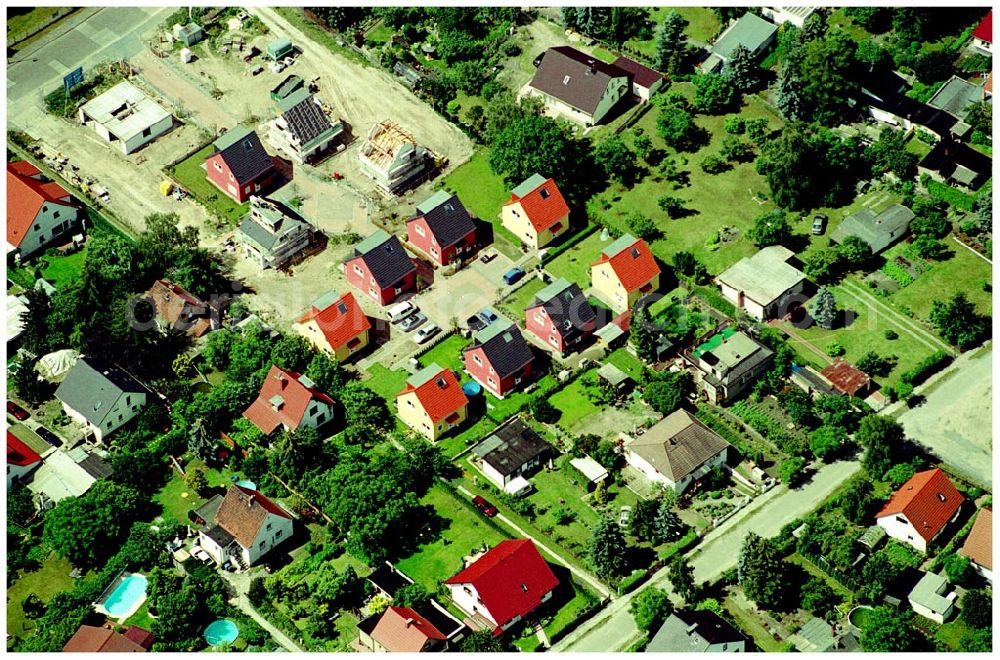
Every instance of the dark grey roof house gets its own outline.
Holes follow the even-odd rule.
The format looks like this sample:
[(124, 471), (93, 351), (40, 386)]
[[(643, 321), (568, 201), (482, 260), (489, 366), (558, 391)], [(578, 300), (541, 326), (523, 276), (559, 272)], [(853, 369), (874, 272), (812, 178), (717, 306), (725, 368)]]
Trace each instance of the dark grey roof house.
[(979, 189), (992, 174), (992, 161), (989, 157), (966, 144), (952, 139), (943, 139), (937, 143), (918, 165), (919, 172), (928, 174), (938, 181), (958, 186), (970, 191)]
[(274, 161), (264, 148), (256, 132), (238, 124), (218, 138), (213, 144), (216, 152), (210, 159), (217, 157), (223, 161), (239, 186), (265, 177), (274, 169)]
[(844, 218), (838, 227), (830, 235), (831, 240), (837, 243), (841, 243), (850, 235), (858, 236), (870, 246), (873, 254), (879, 253), (906, 235), (910, 223), (916, 215), (908, 208), (898, 204), (890, 207), (881, 213), (877, 214), (870, 208), (863, 209)]
[(630, 74), (626, 71), (568, 46), (558, 46), (546, 51), (529, 85), (529, 92), (540, 96), (545, 102), (547, 108), (569, 119), (588, 125), (598, 124), (630, 90)]
[(278, 100), (277, 104), (281, 114), (269, 124), (268, 141), (277, 148), (289, 154), (294, 161), (300, 164), (306, 162), (315, 162), (332, 147), (335, 141), (343, 135), (344, 127), (342, 121), (333, 122), (324, 111), (317, 99), (305, 89), (299, 89)]
[(253, 195), (250, 199), (250, 210), (241, 222), (236, 231), (236, 235), (243, 249), (244, 256), (256, 263), (261, 270), (281, 267), (309, 246), (313, 230), (313, 226), (287, 207), (271, 200)]
[(67, 415), (83, 424), (100, 440), (125, 424), (137, 415), (146, 404), (148, 391), (143, 385), (119, 368), (94, 358), (80, 357), (56, 391), (56, 398), (60, 400)]
[(724, 463), (730, 444), (684, 409), (679, 409), (639, 435), (627, 438), (624, 445), (626, 462), (640, 471), (651, 480), (662, 484), (680, 494), (692, 483), (706, 474), (714, 467)]
[(481, 459), (483, 474), (500, 488), (509, 493), (522, 493), (531, 486), (525, 478), (540, 466), (544, 457), (552, 451), (552, 447), (532, 429), (519, 419), (515, 417), (501, 425), (489, 436), (473, 448), (472, 452)]
[(713, 612), (707, 611), (679, 611), (670, 615), (650, 641), (645, 650), (647, 652), (695, 653), (708, 652), (746, 652), (748, 644), (746, 636), (728, 622)]
[(416, 270), (414, 263), (407, 254), (398, 237), (383, 230), (378, 230), (356, 246), (354, 258), (361, 257), (379, 287), (384, 288), (398, 283)]
[(533, 361), (534, 355), (518, 327), (507, 319), (500, 318), (478, 332), (473, 337), (473, 344), (463, 350), (467, 351), (481, 346), (498, 378), (502, 379), (523, 369), (525, 365)]
[(416, 214), (410, 221), (423, 217), (439, 246), (442, 250), (463, 241), (470, 233), (474, 233), (476, 228), (470, 214), (456, 195), (450, 195), (443, 191), (439, 191), (424, 201), (416, 206)]

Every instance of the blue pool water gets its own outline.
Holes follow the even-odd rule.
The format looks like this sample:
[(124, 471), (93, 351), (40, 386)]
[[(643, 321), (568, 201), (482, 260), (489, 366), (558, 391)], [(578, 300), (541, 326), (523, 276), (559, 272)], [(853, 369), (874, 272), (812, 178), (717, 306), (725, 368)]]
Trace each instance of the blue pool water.
[(119, 617), (125, 615), (138, 603), (145, 598), (148, 579), (144, 576), (139, 574), (131, 574), (124, 579), (109, 595), (102, 604), (111, 617)]
[(214, 646), (225, 643), (230, 644), (236, 640), (239, 631), (238, 627), (233, 621), (226, 619), (219, 619), (208, 625), (205, 629), (203, 634), (206, 641), (209, 645)]

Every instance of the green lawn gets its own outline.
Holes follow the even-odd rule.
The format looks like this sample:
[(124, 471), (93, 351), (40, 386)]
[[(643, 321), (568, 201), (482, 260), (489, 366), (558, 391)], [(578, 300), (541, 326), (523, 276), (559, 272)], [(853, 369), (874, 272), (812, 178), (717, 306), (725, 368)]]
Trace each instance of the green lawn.
[[(592, 402), (587, 396), (587, 392), (591, 389), (584, 384), (582, 375), (567, 386), (550, 397), (549, 401), (561, 413), (558, 423), (561, 427), (568, 429), (581, 420), (591, 415), (600, 413), (602, 408)], [(596, 374), (596, 369), (586, 372), (590, 374)]]
[(435, 363), (442, 367), (450, 368), (458, 374), (460, 381), (464, 365), (461, 350), (471, 342), (459, 334), (453, 334), (419, 358), (421, 366), (426, 366)]
[[(657, 7), (649, 10), (649, 16), (658, 29), (668, 11), (676, 11), (689, 23), (684, 32), (689, 37), (697, 41), (706, 42), (722, 31), (722, 24), (710, 8), (688, 6), (686, 7)], [(629, 39), (626, 43), (626, 47), (635, 48), (648, 57), (654, 57), (656, 50), (655, 28), (653, 38), (646, 40)]]
[(539, 390), (547, 390), (556, 384), (555, 376), (549, 374), (537, 381), (536, 387), (530, 394), (520, 391), (508, 395), (502, 400), (497, 398), (491, 393), (485, 393), (487, 400), (487, 416), (498, 422), (504, 421), (519, 411), (522, 406), (536, 395)]
[[(888, 300), (900, 309), (909, 308), (917, 318), (928, 319), (933, 301), (950, 299), (956, 292), (963, 291), (982, 313), (990, 314), (992, 307), (991, 293), (984, 292), (982, 283), (992, 281), (992, 265), (957, 243), (949, 236), (943, 240), (944, 244), (954, 252), (954, 256), (942, 262), (929, 262), (933, 265), (928, 271), (920, 275), (913, 283), (889, 296)], [(903, 244), (892, 248), (886, 253), (890, 259), (903, 251)]]
[(444, 529), (438, 538), (421, 546), (418, 552), (397, 563), (397, 568), (433, 593), (437, 593), (438, 585), (462, 569), (462, 558), (485, 545), (492, 547), (506, 537), (487, 523), (485, 518), (467, 502), (454, 495), (441, 484), (437, 484), (421, 499), (422, 503), (429, 506), (446, 521)]
[[(711, 274), (717, 274), (736, 261), (757, 251), (746, 235), (756, 217), (774, 208), (772, 201), (758, 202), (755, 197), (758, 193), (769, 194), (769, 189), (764, 178), (757, 173), (752, 162), (737, 164), (724, 173), (707, 175), (699, 165), (706, 156), (718, 154), (723, 139), (727, 136), (724, 127), (726, 117), (736, 115), (745, 118), (769, 118), (772, 129), (780, 125), (780, 120), (754, 97), (749, 97), (739, 113), (715, 116), (697, 115), (696, 123), (711, 135), (710, 143), (694, 153), (678, 154), (666, 146), (656, 131), (657, 110), (648, 111), (635, 125), (652, 138), (655, 148), (662, 149), (678, 163), (678, 170), (688, 173), (690, 185), (675, 190), (673, 184), (662, 181), (652, 171), (630, 189), (615, 182), (589, 202), (587, 211), (593, 216), (600, 216), (623, 232), (628, 231), (624, 218), (631, 213), (640, 213), (654, 220), (664, 236), (651, 244), (653, 254), (668, 264), (676, 252), (684, 250), (692, 252), (704, 263)], [(678, 219), (669, 219), (659, 208), (657, 199), (667, 194), (681, 198), (691, 215)], [(735, 240), (716, 249), (709, 249), (708, 242), (724, 226), (733, 226), (739, 234)], [(690, 97), (694, 96), (691, 83), (676, 83), (670, 88)], [(634, 133), (635, 127), (623, 134), (629, 141)]]
[(787, 558), (787, 561), (801, 566), (806, 572), (813, 576), (823, 579), (834, 592), (844, 600), (849, 602), (853, 597), (852, 592), (823, 571), (817, 566), (807, 559), (796, 553), (795, 553)]
[(24, 39), (52, 23), (56, 15), (65, 13), (68, 7), (35, 7), (23, 13), (23, 9), (15, 11), (8, 10), (7, 27), (7, 39), (8, 43), (16, 42)]
[[(530, 478), (536, 489), (527, 497), (535, 506), (538, 512), (544, 511), (534, 519), (534, 525), (543, 531), (550, 531), (553, 540), (578, 555), (582, 555), (590, 538), (590, 529), (600, 521), (600, 515), (584, 498), (587, 493), (576, 472), (571, 470), (569, 462), (572, 457), (568, 454), (559, 457), (554, 461), (555, 469), (551, 470), (542, 469)], [(561, 508), (572, 513), (574, 517), (570, 522), (557, 523), (555, 517), (556, 510)]]
[(371, 378), (364, 381), (364, 384), (388, 401), (392, 408), (395, 403), (395, 398), (398, 393), (406, 387), (406, 380), (409, 376), (408, 372), (402, 370), (398, 371), (391, 370), (379, 364), (373, 364), (367, 370)]
[(214, 147), (209, 144), (172, 168), (170, 172), (180, 185), (184, 188), (200, 203), (209, 211), (215, 214), (230, 224), (235, 225), (248, 211), (249, 203), (239, 204), (220, 191), (215, 185), (208, 180), (204, 167), (205, 160), (214, 152)]
[(830, 13), (827, 24), (831, 27), (839, 27), (856, 42), (861, 42), (871, 38), (871, 34), (861, 26), (857, 24), (851, 19), (846, 16), (843, 9), (838, 9)]
[[(153, 497), (153, 501), (162, 507), (162, 514), (165, 519), (181, 524), (189, 523), (188, 512), (200, 506), (207, 500), (201, 497), (192, 489), (188, 487), (184, 479), (176, 470), (171, 469), (171, 478), (165, 486)], [(222, 472), (215, 469), (207, 469), (205, 473), (208, 484), (213, 487), (226, 486), (231, 482), (230, 477), (231, 471)], [(193, 460), (184, 468), (188, 472), (199, 467), (204, 467), (204, 463), (199, 460)], [(183, 493), (187, 493), (187, 497), (183, 497)]]
[(75, 581), (69, 576), (73, 568), (69, 561), (52, 554), (42, 562), (38, 571), (24, 574), (7, 590), (7, 633), (19, 638), (27, 635), (35, 628), (34, 624), (25, 619), (21, 605), (22, 601), (32, 593), (36, 594), (46, 604), (55, 594), (72, 589)]
[(724, 608), (740, 630), (751, 636), (756, 646), (764, 652), (781, 652), (786, 649), (783, 644), (774, 640), (772, 636), (755, 616), (739, 607), (732, 597), (727, 597), (723, 603)]
[(946, 645), (953, 651), (959, 651), (961, 638), (969, 631), (969, 627), (958, 617), (954, 617), (953, 620), (940, 626), (934, 636), (936, 640), (940, 641)]
[(133, 625), (151, 631), (154, 619), (148, 614), (148, 600), (142, 604), (137, 612), (126, 620), (125, 620), (124, 624), (129, 626)]
[(514, 259), (521, 257), (520, 241), (501, 225), (499, 216), (502, 205), (510, 198), (509, 191), (502, 178), (493, 173), (488, 161), (489, 151), (484, 148), (476, 151), (468, 162), (457, 168), (444, 179), (444, 188), (457, 195), (468, 210), (481, 220), (491, 223), (494, 229), (495, 247), (506, 255)]
[(546, 264), (545, 268), (556, 277), (563, 277), (569, 281), (577, 283), (583, 290), (590, 288), (591, 282), (590, 264), (600, 259), (601, 250), (611, 244), (611, 239), (601, 240), (601, 231), (592, 234), (579, 243), (560, 254)]
[(614, 365), (626, 372), (637, 381), (641, 378), (643, 367), (643, 363), (636, 357), (627, 351), (627, 347), (623, 347), (616, 350), (606, 357), (603, 361)]
[(545, 282), (539, 278), (533, 277), (501, 302), (500, 307), (504, 308), (502, 311), (514, 319), (523, 320), (525, 316), (525, 310), (533, 301), (536, 293), (546, 286)]
[[(887, 377), (877, 379), (884, 383), (895, 382), (899, 375), (917, 364), (934, 350), (913, 337), (912, 333), (897, 324), (878, 308), (872, 308), (855, 294), (845, 290), (841, 284), (830, 288), (840, 310), (850, 310), (857, 315), (849, 326), (826, 330), (816, 325), (804, 330), (798, 329), (785, 321), (781, 321), (780, 325), (824, 352), (829, 344), (836, 341), (847, 350), (843, 358), (852, 363), (874, 347), (881, 354), (898, 356), (898, 364)], [(793, 336), (790, 341), (791, 346), (808, 362), (824, 368), (827, 364), (813, 351), (803, 345)], [(899, 335), (897, 339), (890, 341), (885, 339), (884, 332), (891, 329)]]

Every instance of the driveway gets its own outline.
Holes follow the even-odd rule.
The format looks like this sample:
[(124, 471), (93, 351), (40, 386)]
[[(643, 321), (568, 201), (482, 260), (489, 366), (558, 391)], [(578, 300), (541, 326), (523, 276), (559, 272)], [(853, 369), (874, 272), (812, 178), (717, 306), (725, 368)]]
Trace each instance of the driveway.
[[(782, 485), (764, 494), (721, 526), (706, 536), (702, 543), (688, 555), (697, 581), (712, 580), (736, 564), (739, 549), (746, 534), (751, 530), (765, 537), (775, 535), (784, 525), (813, 511), (841, 484), (862, 468), (858, 462), (840, 461), (823, 467), (815, 474), (810, 482), (793, 491)], [(623, 650), (639, 638), (639, 632), (628, 609), (631, 599), (642, 589), (652, 586), (672, 591), (667, 575), (668, 567), (659, 571), (642, 587), (614, 601), (587, 622), (554, 645), (553, 651), (592, 652), (611, 652)]]
[(224, 571), (219, 574), (233, 587), (237, 595), (230, 602), (236, 606), (270, 633), (274, 640), (278, 642), (286, 651), (302, 653), (306, 651), (256, 611), (249, 601), (247, 594), (250, 582), (255, 575), (243, 573), (229, 573)]
[(936, 455), (946, 464), (986, 488), (992, 490), (992, 346), (980, 352), (963, 354), (951, 365), (940, 381), (927, 387), (926, 401), (916, 408), (905, 410), (898, 418), (908, 437)]

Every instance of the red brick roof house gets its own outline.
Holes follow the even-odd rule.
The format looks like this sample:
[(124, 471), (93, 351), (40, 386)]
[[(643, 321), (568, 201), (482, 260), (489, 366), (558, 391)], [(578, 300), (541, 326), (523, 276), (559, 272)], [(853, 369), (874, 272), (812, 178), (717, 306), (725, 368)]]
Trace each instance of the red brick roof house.
[(564, 279), (560, 278), (538, 292), (533, 301), (525, 310), (526, 320), (526, 330), (560, 355), (564, 355), (590, 337), (596, 329), (596, 313), (579, 286)]
[(7, 486), (8, 492), (14, 482), (21, 479), (31, 472), (41, 464), (41, 456), (16, 436), (8, 428), (7, 433)]
[(504, 540), (466, 568), (445, 582), (449, 586), (453, 602), (476, 623), (493, 630), (494, 636), (499, 636), (525, 618), (550, 599), (559, 582), (549, 566), (539, 553), (533, 542), (528, 539)]
[(466, 369), (470, 375), (494, 395), (501, 398), (531, 378), (533, 374), (535, 355), (516, 325), (504, 318), (500, 318), (475, 334), (471, 345), (463, 349), (463, 356)]
[(56, 183), (43, 181), (41, 173), (34, 165), (24, 161), (7, 163), (7, 235), (8, 251), (17, 251), (21, 258), (26, 258), (56, 242), (68, 232), (77, 227), (81, 206), (71, 197), (69, 192)]
[(361, 629), (361, 641), (364, 646), (374, 652), (397, 652), (414, 653), (440, 650), (447, 638), (445, 634), (440, 631), (428, 620), (412, 609), (390, 605), (383, 613), (369, 634)]
[(427, 366), (411, 376), (406, 382), (406, 387), (396, 395), (397, 415), (412, 429), (434, 441), (448, 431), (461, 425), (466, 420), (469, 401), (461, 387), (455, 374), (451, 369), (441, 367), (435, 363)]
[(469, 213), (456, 195), (450, 195), (443, 191), (439, 191), (416, 207), (417, 214), (407, 222), (407, 241), (438, 265), (444, 266), (465, 255), (471, 254), (476, 242), (476, 227)]
[(644, 102), (648, 102), (654, 94), (658, 92), (666, 83), (664, 76), (658, 72), (648, 67), (626, 57), (619, 57), (612, 65), (629, 74), (632, 93)]
[(992, 509), (988, 507), (980, 510), (971, 530), (959, 552), (971, 561), (974, 569), (980, 576), (992, 583)]
[(273, 157), (267, 153), (255, 131), (239, 125), (220, 136), (213, 144), (214, 153), (206, 159), (206, 171), (208, 179), (225, 194), (239, 203), (245, 202), (253, 195), (258, 194), (273, 182), (277, 174)]
[(980, 23), (976, 27), (972, 34), (973, 41), (972, 44), (974, 48), (988, 55), (992, 55), (992, 10), (990, 10)]
[(242, 415), (268, 436), (280, 427), (291, 432), (303, 428), (318, 428), (333, 420), (334, 414), (334, 401), (325, 393), (318, 390), (315, 385), (307, 376), (272, 366), (265, 379), (258, 397)]
[(862, 397), (868, 392), (871, 382), (869, 376), (841, 358), (837, 358), (833, 363), (822, 370), (821, 375), (829, 381), (835, 390), (843, 394), (854, 397)]
[(930, 469), (916, 474), (903, 485), (876, 516), (877, 525), (885, 529), (888, 535), (912, 546), (925, 553), (928, 546), (944, 529), (950, 522), (956, 519), (965, 500), (941, 469)]
[(399, 295), (416, 290), (416, 266), (403, 247), (398, 237), (380, 229), (357, 245), (353, 256), (344, 263), (344, 270), (347, 281), (368, 295), (383, 306), (391, 304)]
[(221, 567), (229, 560), (243, 570), (253, 565), (274, 548), (293, 536), (293, 520), (291, 515), (258, 491), (238, 485), (231, 485), (225, 496), (216, 495), (196, 511), (197, 517), (205, 521), (205, 526), (199, 530), (199, 544)]
[(218, 327), (217, 315), (214, 328), (212, 319), (214, 312), (207, 304), (175, 283), (161, 279), (156, 281), (146, 295), (151, 300), (164, 329), (172, 329), (186, 333), (195, 339)]
[(502, 224), (527, 246), (536, 249), (542, 248), (564, 233), (569, 228), (569, 208), (559, 189), (552, 178), (546, 178), (536, 173), (513, 189), (510, 200), (504, 204), (501, 210)]
[(328, 292), (313, 302), (309, 311), (298, 319), (294, 327), (297, 333), (306, 338), (316, 349), (334, 356), (341, 362), (345, 361), (368, 345), (369, 335), (372, 325), (370, 320), (361, 308), (353, 294), (349, 292), (338, 297), (335, 292)]
[(102, 652), (121, 653), (142, 653), (151, 648), (154, 637), (150, 632), (135, 626), (130, 626), (124, 635), (109, 628), (86, 625), (81, 625), (77, 631), (63, 647), (62, 652), (75, 653), (98, 653)]
[(600, 259), (590, 265), (592, 285), (596, 294), (616, 312), (623, 312), (631, 309), (640, 298), (656, 290), (659, 286), (659, 278), (661, 270), (645, 241), (626, 234), (617, 239), (602, 251)]

